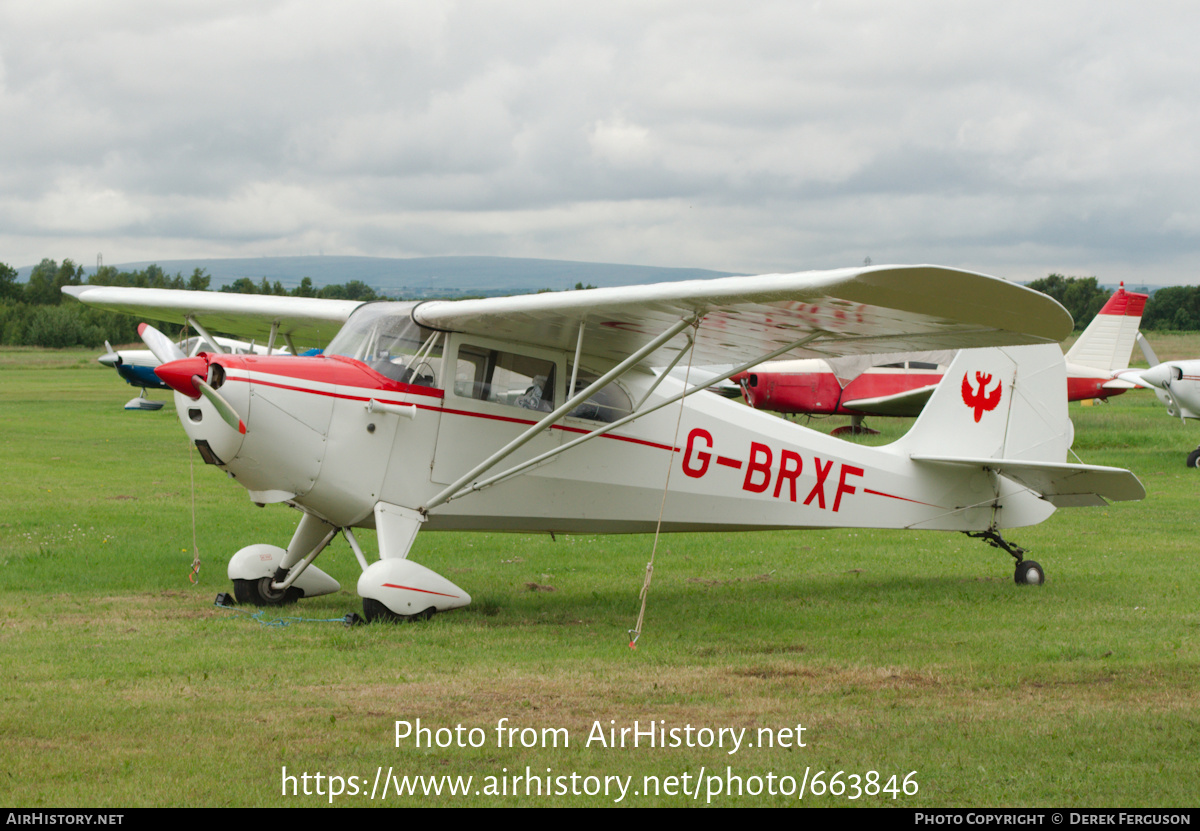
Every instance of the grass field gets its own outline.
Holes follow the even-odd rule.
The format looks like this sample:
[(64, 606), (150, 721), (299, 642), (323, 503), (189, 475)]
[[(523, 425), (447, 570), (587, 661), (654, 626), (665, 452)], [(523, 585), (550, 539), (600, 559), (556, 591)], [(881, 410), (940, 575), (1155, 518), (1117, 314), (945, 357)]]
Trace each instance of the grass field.
[[(264, 614), (215, 608), (230, 553), (250, 542), (286, 544), (298, 516), (284, 507), (255, 508), (241, 490), (191, 452), (170, 406), (158, 413), (128, 413), (121, 404), (135, 393), (87, 352), (0, 351), (0, 507), (0, 803), (11, 806), (308, 806), (332, 802), (341, 805), (612, 805), (628, 781), (622, 805), (705, 804), (707, 787), (717, 805), (1184, 807), (1197, 805), (1195, 770), (1200, 747), (1200, 576), (1195, 541), (1197, 471), (1183, 467), (1200, 429), (1171, 420), (1148, 392), (1127, 394), (1104, 406), (1071, 408), (1081, 460), (1131, 468), (1147, 487), (1145, 502), (1060, 512), (1040, 526), (1010, 534), (1046, 568), (1047, 585), (1015, 587), (1009, 555), (958, 534), (848, 531), (670, 536), (660, 544), (640, 647), (628, 648), (651, 538), (424, 533), (411, 556), (460, 584), (476, 598), (471, 607), (417, 625), (344, 627), (339, 619), (362, 608), (353, 591), (359, 567), (341, 538), (320, 561), (349, 590)], [(379, 774), (472, 778), (469, 794), (368, 798)], [(593, 731), (635, 726), (677, 730), (684, 747), (605, 747)], [(1162, 358), (1200, 355), (1200, 337), (1153, 338)], [(419, 748), (411, 736), (396, 742), (396, 721), (417, 721), (432, 731)], [(196, 584), (188, 581), (195, 546), (202, 561)], [(724, 728), (747, 731), (733, 753)], [(891, 439), (907, 424), (877, 420)]]

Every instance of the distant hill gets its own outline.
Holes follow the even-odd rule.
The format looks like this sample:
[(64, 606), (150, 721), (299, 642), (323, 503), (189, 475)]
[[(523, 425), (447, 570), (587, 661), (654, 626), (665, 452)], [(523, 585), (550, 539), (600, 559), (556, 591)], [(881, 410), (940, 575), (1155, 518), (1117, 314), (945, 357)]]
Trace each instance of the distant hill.
[[(543, 289), (564, 290), (579, 284), (603, 287), (731, 276), (727, 273), (702, 269), (674, 268), (505, 257), (463, 256), (408, 258), (382, 258), (343, 256), (300, 256), (249, 258), (166, 260), (114, 264), (119, 271), (139, 271), (154, 263), (170, 276), (181, 272), (186, 279), (198, 267), (212, 276), (212, 290), (242, 278), (280, 282), (285, 288), (296, 288), (304, 277), (310, 277), (316, 287), (359, 280), (383, 295), (413, 297), (462, 294), (493, 295), (528, 293)], [(19, 280), (27, 280), (33, 266), (18, 269)], [(95, 266), (84, 268), (88, 274), (95, 272)]]

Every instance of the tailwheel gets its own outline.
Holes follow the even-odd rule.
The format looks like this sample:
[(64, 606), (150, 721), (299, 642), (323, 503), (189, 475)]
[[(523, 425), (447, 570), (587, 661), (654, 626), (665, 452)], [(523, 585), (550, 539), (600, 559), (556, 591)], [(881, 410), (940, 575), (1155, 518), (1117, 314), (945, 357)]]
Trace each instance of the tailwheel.
[(426, 620), (432, 617), (436, 610), (433, 606), (415, 614), (409, 615), (404, 615), (394, 612), (381, 602), (372, 598), (363, 598), (364, 615), (368, 623), (380, 622), (385, 623), (398, 623), (421, 620)]
[(275, 577), (269, 576), (255, 580), (243, 579), (233, 579), (234, 596), (240, 604), (249, 604), (257, 606), (281, 606), (294, 603), (304, 596), (303, 592), (294, 585), (284, 590), (278, 590), (271, 588)]
[(1014, 576), (1015, 583), (1019, 585), (1042, 585), (1045, 581), (1045, 577), (1044, 572), (1041, 567), (1036, 561), (1028, 560), (1023, 560), (1016, 565)]
[(982, 539), (990, 545), (1003, 550), (1010, 554), (1016, 561), (1014, 579), (1018, 585), (1042, 585), (1045, 581), (1045, 576), (1042, 567), (1035, 561), (1024, 559), (1025, 549), (1004, 540), (998, 531), (993, 528), (983, 532), (964, 532), (968, 537)]

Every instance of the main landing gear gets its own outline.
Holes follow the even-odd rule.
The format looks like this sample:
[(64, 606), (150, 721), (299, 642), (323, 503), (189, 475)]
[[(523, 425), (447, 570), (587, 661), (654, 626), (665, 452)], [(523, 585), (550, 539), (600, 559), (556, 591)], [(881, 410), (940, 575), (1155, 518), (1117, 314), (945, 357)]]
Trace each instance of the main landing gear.
[(1186, 465), (1189, 468), (1196, 468), (1200, 467), (1200, 446), (1194, 450), (1187, 456)]
[(856, 415), (851, 417), (851, 424), (838, 427), (832, 430), (830, 434), (836, 437), (866, 435), (878, 435), (879, 431), (870, 428), (865, 425), (863, 415)]
[(1045, 575), (1043, 569), (1036, 561), (1024, 559), (1025, 549), (1005, 541), (997, 530), (990, 530), (982, 532), (964, 532), (970, 537), (985, 540), (989, 545), (1002, 549), (1010, 554), (1016, 561), (1014, 576), (1014, 582), (1019, 585), (1042, 585), (1045, 581)]
[(381, 559), (373, 563), (368, 562), (351, 529), (332, 525), (311, 514), (304, 514), (287, 549), (267, 544), (255, 544), (239, 550), (230, 561), (227, 572), (234, 585), (234, 595), (238, 602), (260, 606), (281, 606), (298, 600), (339, 591), (341, 587), (336, 580), (311, 563), (340, 530), (353, 550), (362, 570), (357, 586), (366, 620), (389, 622), (424, 619), (437, 612), (467, 606), (471, 600), (469, 595), (449, 580), (406, 558), (423, 518), (416, 511), (379, 502), (373, 509)]

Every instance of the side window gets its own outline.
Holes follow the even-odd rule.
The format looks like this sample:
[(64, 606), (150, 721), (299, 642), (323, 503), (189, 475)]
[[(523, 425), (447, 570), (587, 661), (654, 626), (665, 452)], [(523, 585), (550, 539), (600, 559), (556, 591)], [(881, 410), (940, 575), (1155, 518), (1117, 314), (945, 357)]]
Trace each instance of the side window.
[[(570, 417), (610, 423), (616, 421), (632, 412), (632, 401), (624, 389), (614, 382), (592, 396), (569, 413)], [(585, 389), (600, 377), (580, 367), (576, 378), (575, 389), (571, 394)]]
[(454, 389), (457, 396), (545, 412), (554, 410), (555, 365), (552, 361), (464, 344), (458, 348)]

